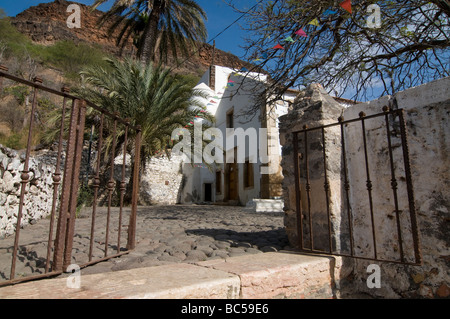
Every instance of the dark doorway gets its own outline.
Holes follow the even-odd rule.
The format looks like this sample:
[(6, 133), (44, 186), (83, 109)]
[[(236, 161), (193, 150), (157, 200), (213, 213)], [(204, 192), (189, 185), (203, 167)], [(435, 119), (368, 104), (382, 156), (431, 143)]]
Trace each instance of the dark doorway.
[(205, 184), (204, 185), (204, 201), (207, 202), (212, 202), (212, 185), (211, 183), (207, 183)]

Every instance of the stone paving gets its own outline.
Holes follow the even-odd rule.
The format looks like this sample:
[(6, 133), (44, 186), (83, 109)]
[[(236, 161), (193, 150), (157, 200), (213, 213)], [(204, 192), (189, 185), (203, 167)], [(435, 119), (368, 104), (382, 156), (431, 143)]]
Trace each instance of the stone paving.
[(182, 206), (141, 207), (138, 212), (137, 233), (137, 245), (135, 250), (127, 255), (83, 269), (82, 273), (94, 273), (111, 270), (113, 271), (183, 262), (188, 263), (246, 255), (283, 250), (289, 250), (288, 241), (283, 224), (283, 213), (258, 213), (242, 207), (202, 205)]
[[(179, 263), (187, 263), (284, 250), (290, 250), (283, 224), (284, 213), (259, 213), (243, 207), (205, 205), (166, 206), (139, 207), (137, 222), (137, 245), (135, 250), (126, 255), (82, 269), (82, 274), (89, 274)], [(17, 276), (43, 273), (46, 253), (49, 219), (44, 219), (22, 229), (16, 272)], [(90, 219), (90, 210), (84, 210), (79, 214), (76, 225), (73, 253), (73, 263), (82, 264), (86, 262), (89, 247)], [(94, 259), (104, 257), (106, 213), (105, 207), (97, 210), (94, 252)], [(11, 236), (0, 240), (0, 281), (8, 279), (13, 239)], [(109, 255), (115, 254), (117, 249), (118, 212), (116, 208), (112, 212), (108, 250)], [(122, 231), (121, 247), (125, 245), (126, 239), (126, 224)], [(127, 224), (129, 209), (124, 212), (123, 222)]]

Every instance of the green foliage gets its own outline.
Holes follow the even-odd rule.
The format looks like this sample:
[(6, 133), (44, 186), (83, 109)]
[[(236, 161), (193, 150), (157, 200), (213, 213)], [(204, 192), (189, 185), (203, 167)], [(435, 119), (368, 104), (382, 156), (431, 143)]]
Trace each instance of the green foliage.
[(7, 135), (0, 136), (0, 143), (9, 148), (18, 150), (19, 149), (24, 149), (26, 146), (26, 142), (22, 133), (13, 133), (7, 137), (5, 136)]
[(102, 50), (86, 44), (76, 44), (72, 41), (59, 41), (55, 45), (42, 49), (39, 53), (42, 61), (49, 65), (51, 65), (65, 72), (66, 77), (73, 79), (79, 78), (79, 73), (83, 68), (96, 65), (105, 66), (106, 64), (103, 59), (106, 56)]
[[(115, 0), (110, 10), (104, 14), (101, 20), (102, 24), (111, 19), (116, 20), (112, 24), (109, 30), (111, 34), (118, 29), (120, 29), (119, 35), (117, 39), (117, 44), (123, 47), (131, 37), (138, 50), (138, 56), (143, 61), (156, 61), (157, 57), (160, 61), (167, 62), (170, 55), (176, 59), (183, 55), (188, 55), (190, 49), (205, 41), (207, 37), (207, 31), (205, 26), (206, 14), (196, 1), (174, 0), (147, 0), (129, 1)], [(101, 4), (110, 0), (96, 0), (93, 5), (95, 9)]]
[(32, 41), (22, 34), (10, 23), (10, 19), (3, 14), (0, 8), (0, 44), (7, 46), (4, 55), (4, 59), (9, 59), (15, 56), (20, 62), (27, 58), (31, 58), (38, 62), (58, 69), (64, 72), (66, 77), (72, 80), (79, 79), (79, 73), (83, 68), (95, 65), (106, 65), (102, 59), (108, 56), (100, 48), (81, 43), (77, 44), (72, 41), (67, 40), (58, 42), (50, 46), (45, 46), (32, 43)]
[(13, 95), (19, 104), (19, 105), (23, 105), (25, 101), (26, 97), (26, 96), (30, 94), (30, 89), (28, 86), (20, 85), (15, 85), (17, 86), (5, 87), (2, 93), (2, 96), (5, 96), (11, 94)]
[(6, 45), (5, 59), (12, 56), (23, 57), (25, 49), (29, 51), (33, 51), (33, 46), (30, 40), (24, 35), (19, 32), (15, 27), (11, 25), (9, 18), (5, 16), (3, 11), (4, 10), (0, 9), (0, 41)]
[[(172, 131), (182, 127), (193, 120), (203, 106), (197, 103), (195, 97), (203, 96), (201, 92), (193, 90), (193, 78), (178, 75), (174, 76), (160, 66), (146, 65), (128, 58), (124, 62), (108, 59), (109, 70), (98, 66), (86, 69), (82, 74), (91, 87), (78, 92), (83, 97), (107, 109), (112, 113), (118, 112), (122, 118), (129, 118), (132, 125), (142, 126), (142, 157), (145, 158), (163, 150), (170, 144)], [(214, 122), (213, 116), (205, 111), (202, 116), (209, 121)], [(106, 139), (105, 146), (112, 142)], [(118, 132), (119, 138), (125, 133)], [(196, 106), (196, 111), (191, 107)]]
[(77, 218), (81, 210), (85, 207), (87, 207), (92, 206), (94, 197), (94, 194), (93, 189), (83, 183), (79, 188), (77, 200), (76, 212), (76, 216)]

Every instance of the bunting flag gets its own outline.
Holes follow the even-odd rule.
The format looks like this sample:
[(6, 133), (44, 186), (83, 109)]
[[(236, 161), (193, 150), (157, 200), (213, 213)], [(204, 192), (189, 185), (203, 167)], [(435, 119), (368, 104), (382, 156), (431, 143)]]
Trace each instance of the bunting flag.
[(340, 3), (340, 5), (341, 7), (350, 13), (352, 13), (351, 0), (346, 0)]
[(229, 80), (228, 83), (235, 83), (235, 81), (231, 80)]
[(211, 99), (210, 103), (218, 103), (216, 101), (212, 100)]
[(313, 25), (318, 27), (320, 26), (319, 22), (317, 18), (314, 19), (307, 24)]
[(248, 69), (244, 67), (243, 66), (240, 70), (240, 72), (248, 72)]
[(293, 37), (289, 36), (285, 39), (283, 40), (286, 42), (292, 42), (290, 43), (296, 42), (291, 38)]
[(272, 48), (275, 49), (280, 49), (284, 50), (284, 47), (279, 44), (277, 44), (277, 45)]
[(324, 11), (323, 15), (326, 16), (330, 15), (335, 14), (338, 12), (333, 10), (328, 9)]
[[(345, 0), (339, 3), (339, 5), (345, 10), (350, 13), (352, 13), (352, 7), (351, 0)], [(337, 10), (327, 9), (321, 14), (324, 16), (332, 15), (338, 13), (338, 11)], [(300, 29), (295, 32), (295, 34), (301, 37), (309, 37), (303, 29)], [(320, 26), (319, 18), (315, 18), (307, 24), (312, 25), (318, 27)], [(256, 62), (263, 60), (261, 59), (266, 59), (268, 58), (268, 57), (267, 53), (262, 53), (262, 58), (258, 57), (259, 58), (252, 60)], [(277, 49), (285, 50), (285, 48), (279, 43), (272, 48), (273, 49), (279, 50)], [(296, 41), (290, 36), (289, 36), (283, 40), (286, 42), (288, 42), (292, 43)], [(248, 71), (247, 69), (243, 68), (239, 71), (245, 71), (243, 70)], [(270, 35), (268, 38), (270, 39)]]
[(300, 29), (294, 33), (302, 37), (307, 37), (307, 35), (303, 29)]

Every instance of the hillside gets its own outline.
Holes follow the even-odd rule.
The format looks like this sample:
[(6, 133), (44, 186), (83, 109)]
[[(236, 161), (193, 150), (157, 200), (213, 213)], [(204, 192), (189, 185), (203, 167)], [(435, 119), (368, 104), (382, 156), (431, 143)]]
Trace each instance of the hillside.
[[(68, 40), (77, 43), (84, 43), (93, 46), (98, 46), (105, 52), (119, 56), (121, 52), (115, 43), (117, 32), (110, 37), (107, 31), (112, 22), (108, 22), (101, 28), (98, 27), (98, 21), (102, 14), (100, 10), (93, 10), (89, 7), (80, 3), (81, 13), (81, 28), (77, 28), (71, 29), (67, 27), (66, 21), (70, 14), (66, 12), (68, 5), (75, 2), (60, 0), (55, 0), (54, 2), (41, 4), (29, 8), (16, 16), (11, 18), (11, 24), (16, 27), (18, 31), (25, 35), (35, 43), (47, 46), (52, 45), (59, 41)], [(199, 76), (207, 69), (211, 62), (212, 58), (213, 47), (208, 44), (201, 44), (197, 52), (193, 51), (192, 57), (176, 70), (181, 73)], [(248, 64), (232, 54), (216, 49), (215, 54), (215, 64), (236, 68), (240, 68), (244, 66), (248, 67)], [(130, 40), (122, 55), (130, 54), (134, 49)], [(176, 61), (169, 61), (169, 66), (174, 66)], [(181, 62), (186, 58), (180, 57)]]

